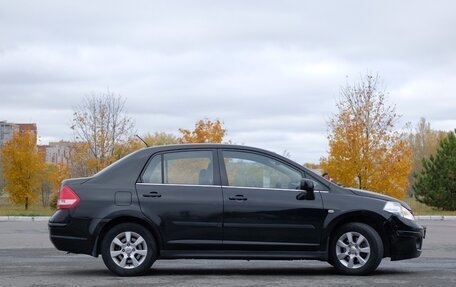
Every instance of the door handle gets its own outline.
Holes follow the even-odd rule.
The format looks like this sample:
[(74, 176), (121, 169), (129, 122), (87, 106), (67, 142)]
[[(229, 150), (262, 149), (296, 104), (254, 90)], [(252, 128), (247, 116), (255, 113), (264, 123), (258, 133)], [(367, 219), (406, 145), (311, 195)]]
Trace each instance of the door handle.
[(248, 199), (242, 195), (237, 195), (235, 196), (231, 196), (230, 195), (229, 200), (246, 201)]
[(153, 192), (149, 192), (149, 194), (143, 194), (143, 197), (152, 197), (156, 198), (161, 197), (161, 194), (157, 193), (159, 192), (151, 191)]

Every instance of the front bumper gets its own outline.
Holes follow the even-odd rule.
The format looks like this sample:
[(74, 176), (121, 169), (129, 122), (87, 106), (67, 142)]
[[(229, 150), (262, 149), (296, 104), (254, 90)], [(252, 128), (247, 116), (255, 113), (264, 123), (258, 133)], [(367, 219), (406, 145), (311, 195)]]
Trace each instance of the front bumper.
[(392, 261), (414, 258), (419, 257), (422, 252), (423, 239), (425, 238), (426, 232), (426, 228), (420, 225), (413, 221), (393, 216), (391, 220), (390, 219), (391, 228), (389, 236), (390, 240), (390, 256)]

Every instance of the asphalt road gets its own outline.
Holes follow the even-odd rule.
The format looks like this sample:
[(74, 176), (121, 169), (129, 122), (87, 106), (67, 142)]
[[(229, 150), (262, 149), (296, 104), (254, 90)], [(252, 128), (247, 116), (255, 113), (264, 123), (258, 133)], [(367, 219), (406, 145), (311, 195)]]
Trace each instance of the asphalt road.
[(424, 242), (423, 256), (416, 259), (392, 262), (385, 258), (376, 273), (370, 276), (358, 277), (337, 275), (328, 263), (315, 261), (293, 261), (191, 260), (169, 260), (157, 261), (146, 276), (131, 278), (123, 278), (112, 275), (105, 267), (101, 259), (83, 255), (73, 255), (55, 250), (49, 241), (46, 222), (0, 222), (0, 286), (367, 286), (456, 286), (456, 221), (430, 221), (421, 223), (428, 227), (427, 237)]

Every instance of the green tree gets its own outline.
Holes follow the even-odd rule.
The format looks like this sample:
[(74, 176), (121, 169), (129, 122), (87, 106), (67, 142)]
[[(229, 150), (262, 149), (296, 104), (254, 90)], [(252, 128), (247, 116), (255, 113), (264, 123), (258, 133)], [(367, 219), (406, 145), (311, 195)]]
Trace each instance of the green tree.
[(417, 174), (421, 172), (423, 167), (422, 163), (423, 159), (428, 158), (432, 155), (436, 153), (440, 141), (447, 136), (447, 132), (435, 130), (432, 129), (429, 122), (426, 121), (425, 118), (421, 118), (415, 128), (414, 132), (410, 133), (409, 137), (409, 141), (412, 151), (412, 171), (408, 177), (409, 181), (408, 195), (413, 197), (414, 191), (413, 186), (415, 182), (414, 174)]
[(431, 155), (428, 159), (423, 159), (423, 170), (419, 173), (415, 175), (415, 182), (414, 186), (416, 199), (424, 204), (435, 207), (442, 210), (456, 210), (456, 139), (455, 130), (448, 133), (447, 137), (441, 140), (435, 156)]
[(5, 190), (9, 195), (9, 200), (14, 204), (24, 204), (26, 211), (28, 206), (38, 200), (44, 166), (43, 158), (39, 155), (36, 146), (36, 135), (28, 130), (24, 132), (17, 132), (13, 135), (12, 139), (3, 146), (1, 153), (3, 168), (3, 175), (6, 182)]

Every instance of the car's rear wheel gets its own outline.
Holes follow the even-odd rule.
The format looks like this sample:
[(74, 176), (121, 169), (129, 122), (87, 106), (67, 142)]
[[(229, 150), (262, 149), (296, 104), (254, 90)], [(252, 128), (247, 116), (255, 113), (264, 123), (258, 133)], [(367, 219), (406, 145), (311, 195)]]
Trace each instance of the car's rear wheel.
[(377, 268), (381, 261), (383, 256), (383, 243), (378, 233), (373, 228), (366, 224), (360, 223), (350, 223), (340, 227), (340, 228), (335, 231), (330, 240), (329, 261), (340, 273), (350, 275), (365, 275), (371, 273)]
[(151, 233), (146, 228), (141, 225), (133, 223), (122, 223), (111, 228), (106, 234), (103, 239), (101, 247), (101, 252), (103, 260), (108, 269), (119, 276), (134, 276), (144, 274), (151, 266), (155, 260), (157, 255), (156, 243)]

